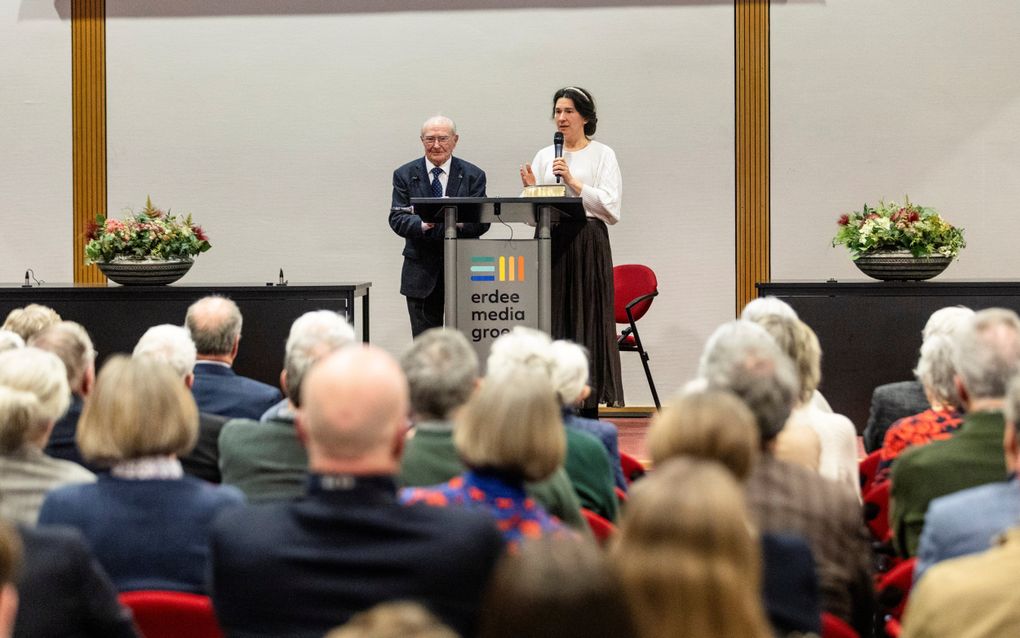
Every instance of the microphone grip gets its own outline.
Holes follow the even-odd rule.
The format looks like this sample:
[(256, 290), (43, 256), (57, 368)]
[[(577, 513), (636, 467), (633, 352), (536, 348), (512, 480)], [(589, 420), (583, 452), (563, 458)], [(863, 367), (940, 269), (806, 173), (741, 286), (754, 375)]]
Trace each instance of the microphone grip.
[[(559, 142), (554, 144), (554, 158), (562, 157), (563, 153), (563, 146), (561, 142)], [(561, 178), (558, 174), (556, 177), (556, 182), (557, 184), (561, 182)]]

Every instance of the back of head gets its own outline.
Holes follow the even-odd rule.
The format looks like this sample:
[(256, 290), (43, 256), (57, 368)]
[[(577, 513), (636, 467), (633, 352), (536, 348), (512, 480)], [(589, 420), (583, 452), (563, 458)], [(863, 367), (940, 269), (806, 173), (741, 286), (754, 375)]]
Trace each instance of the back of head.
[(401, 366), (408, 380), (412, 412), (421, 420), (447, 420), (454, 409), (463, 405), (469, 398), (474, 390), (479, 374), (478, 357), (464, 335), (456, 330), (440, 328), (433, 328), (419, 335), (400, 359)]
[(941, 335), (953, 336), (957, 331), (968, 323), (975, 314), (973, 310), (964, 306), (952, 306), (939, 309), (931, 314), (922, 332), (922, 340), (927, 340), (930, 336)]
[(345, 624), (327, 634), (324, 638), (459, 638), (457, 633), (443, 623), (419, 603), (404, 601), (382, 603), (368, 610), (356, 614)]
[(714, 462), (678, 457), (668, 461), (634, 485), (611, 555), (621, 575), (633, 616), (643, 638), (738, 636), (760, 638), (770, 635), (761, 602), (761, 549), (751, 532), (740, 486), (726, 469)]
[(198, 300), (188, 308), (185, 322), (199, 355), (223, 355), (231, 353), (235, 343), (240, 336), (242, 327), (242, 316), (236, 303), (227, 298), (219, 296), (209, 296)]
[(924, 340), (921, 347), (917, 366), (914, 371), (915, 376), (933, 398), (944, 406), (960, 408), (961, 401), (955, 385), (956, 369), (954, 361), (956, 346), (953, 336), (945, 334), (934, 334)]
[(789, 304), (774, 296), (768, 296), (754, 299), (747, 303), (743, 309), (739, 318), (743, 320), (756, 321), (766, 316), (779, 316), (791, 319), (798, 319), (797, 313)]
[(821, 379), (821, 349), (817, 337), (810, 327), (798, 319), (775, 315), (766, 315), (754, 321), (771, 335), (778, 346), (789, 358), (794, 365), (799, 382), (798, 402), (803, 403), (809, 402)]
[(329, 353), (355, 343), (355, 333), (350, 324), (336, 312), (325, 310), (307, 312), (294, 321), (287, 339), (285, 353), (286, 389), (290, 401), (296, 406), (300, 406), (301, 387), (306, 374), (314, 363)]
[(573, 405), (578, 401), (588, 381), (589, 373), (589, 366), (587, 354), (583, 347), (573, 342), (562, 340), (557, 340), (550, 346), (550, 355), (553, 361), (552, 374), (552, 383), (561, 403), (565, 406)]
[(564, 462), (566, 443), (559, 402), (550, 386), (546, 369), (521, 364), (488, 373), (479, 389), (468, 402), (459, 416), (454, 431), (454, 443), (463, 462), (472, 469), (493, 471), (524, 480), (537, 481), (547, 478)]
[(4, 329), (0, 329), (0, 352), (21, 348), (25, 347), (25, 342), (20, 335), (10, 330)]
[(182, 327), (168, 324), (164, 324), (151, 327), (145, 332), (136, 345), (131, 356), (138, 358), (146, 358), (166, 364), (172, 369), (177, 376), (183, 378), (192, 373), (196, 362), (197, 350), (188, 330)]
[(407, 383), (396, 361), (384, 351), (372, 346), (344, 348), (334, 352), (314, 364), (306, 376), (301, 390), (299, 420), (307, 434), (310, 463), (313, 469), (320, 463), (353, 462), (379, 457), (387, 458), (392, 455), (393, 441), (406, 422), (408, 399)]
[(591, 543), (552, 536), (525, 542), (517, 554), (505, 554), (496, 568), (484, 600), (479, 635), (483, 638), (543, 638), (549, 636), (560, 638), (628, 638), (636, 635), (619, 580), (600, 549)]
[(739, 320), (724, 324), (711, 335), (701, 358), (700, 376), (705, 379), (709, 388), (729, 391), (741, 399), (754, 414), (763, 445), (772, 440), (784, 426), (799, 393), (799, 383), (792, 363), (766, 331), (755, 323)]
[(0, 454), (9, 454), (21, 448), (26, 441), (34, 439), (41, 435), (46, 426), (46, 422), (39, 418), (40, 408), (40, 403), (34, 394), (0, 385)]
[(12, 310), (7, 316), (2, 328), (16, 333), (26, 342), (35, 334), (43, 329), (60, 321), (61, 317), (51, 308), (38, 304), (30, 304), (24, 307)]
[(77, 442), (84, 458), (90, 462), (106, 465), (151, 456), (180, 455), (189, 452), (196, 442), (198, 427), (198, 411), (191, 394), (170, 366), (147, 357), (131, 358), (117, 354), (109, 359), (98, 374), (95, 389), (86, 403), (78, 425)]
[(978, 312), (962, 326), (953, 338), (955, 342), (954, 361), (957, 373), (971, 399), (1000, 399), (1005, 396), (1007, 384), (1020, 368), (1020, 319), (1013, 311), (999, 308), (992, 308)]
[(717, 461), (730, 470), (739, 481), (745, 481), (757, 458), (760, 445), (760, 435), (753, 415), (744, 403), (730, 392), (706, 389), (689, 392), (678, 397), (653, 418), (648, 434), (648, 447), (655, 465), (659, 465), (671, 458), (684, 456)]
[(95, 353), (92, 341), (84, 327), (73, 321), (61, 321), (41, 330), (29, 339), (28, 345), (56, 354), (61, 360), (65, 367), (69, 384), (72, 390), (79, 389), (86, 374), (94, 363)]
[(537, 330), (521, 326), (516, 326), (509, 333), (499, 336), (492, 344), (486, 364), (486, 375), (493, 372), (502, 373), (511, 368), (517, 368), (522, 366), (531, 367), (544, 372), (547, 376), (551, 378), (553, 363), (551, 351), (551, 340), (547, 334)]
[(0, 386), (29, 393), (35, 397), (37, 403), (35, 423), (22, 433), (25, 438), (21, 444), (36, 438), (65, 413), (70, 403), (70, 392), (64, 365), (55, 354), (30, 347), (0, 353)]

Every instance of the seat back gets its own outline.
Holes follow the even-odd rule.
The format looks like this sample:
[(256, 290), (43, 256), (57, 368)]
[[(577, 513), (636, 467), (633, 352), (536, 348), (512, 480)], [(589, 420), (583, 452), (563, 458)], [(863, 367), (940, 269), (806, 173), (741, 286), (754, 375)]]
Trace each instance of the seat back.
[(892, 533), (889, 523), (890, 481), (885, 481), (873, 485), (863, 497), (863, 513), (867, 527), (876, 541), (884, 543), (891, 540)]
[(216, 619), (209, 596), (183, 592), (146, 590), (120, 593), (119, 598), (121, 603), (132, 610), (136, 625), (144, 638), (174, 638), (185, 636), (192, 638), (223, 638), (223, 633)]
[(643, 464), (635, 457), (621, 450), (619, 453), (622, 471), (625, 479), (628, 485), (632, 483), (645, 475), (647, 471)]
[[(625, 309), (629, 303), (642, 296), (657, 292), (657, 281), (654, 271), (647, 266), (636, 264), (626, 264), (614, 266), (614, 310), (616, 323), (626, 324), (630, 322)], [(634, 321), (639, 320), (648, 310), (652, 301), (651, 297), (633, 306), (631, 310)]]
[(881, 460), (881, 450), (876, 450), (863, 459), (859, 463), (859, 477), (862, 494), (867, 493), (870, 489), (875, 480)]
[(905, 560), (880, 577), (876, 585), (877, 599), (883, 615), (898, 620), (902, 618), (913, 583), (913, 578), (917, 560), (916, 557)]
[(859, 634), (848, 624), (842, 619), (827, 612), (822, 612), (822, 638), (859, 638)]
[(605, 544), (615, 532), (616, 528), (612, 522), (590, 510), (582, 507), (580, 510), (595, 538), (601, 544)]

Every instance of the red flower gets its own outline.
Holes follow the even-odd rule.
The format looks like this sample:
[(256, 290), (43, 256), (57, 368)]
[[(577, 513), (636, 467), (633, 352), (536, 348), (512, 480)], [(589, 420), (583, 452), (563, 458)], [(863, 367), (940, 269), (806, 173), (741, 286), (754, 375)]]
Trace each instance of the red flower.
[(200, 241), (207, 241), (208, 237), (205, 233), (201, 226), (193, 224), (191, 227), (192, 232), (195, 234), (196, 238)]
[(915, 211), (911, 211), (908, 217), (908, 221), (912, 223), (916, 222), (920, 220), (920, 214)]
[(89, 221), (86, 227), (85, 233), (86, 239), (90, 241), (96, 239), (99, 231), (99, 225), (93, 221)]
[(847, 226), (849, 223), (850, 219), (848, 214), (844, 214), (839, 217), (838, 224), (842, 226)]

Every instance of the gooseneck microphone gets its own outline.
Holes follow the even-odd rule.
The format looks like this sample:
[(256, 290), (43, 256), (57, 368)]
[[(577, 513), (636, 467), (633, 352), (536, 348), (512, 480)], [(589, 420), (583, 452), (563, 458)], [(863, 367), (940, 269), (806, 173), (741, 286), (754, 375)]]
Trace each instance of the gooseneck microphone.
[[(563, 153), (564, 136), (562, 132), (558, 131), (554, 133), (553, 143), (554, 147), (554, 158), (562, 157)], [(556, 177), (556, 183), (560, 183), (561, 179), (558, 174)]]

